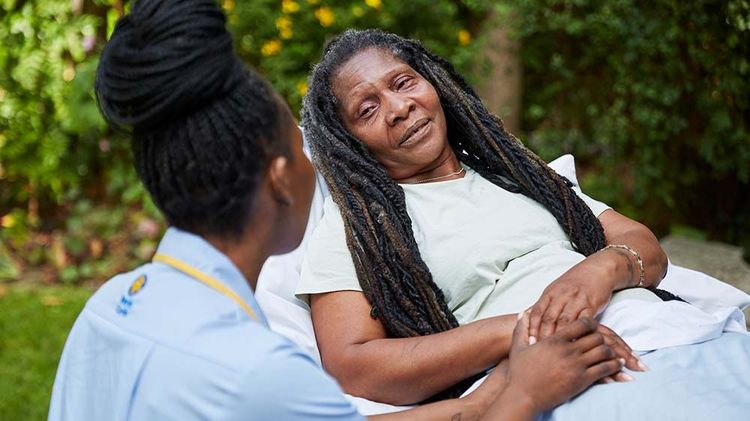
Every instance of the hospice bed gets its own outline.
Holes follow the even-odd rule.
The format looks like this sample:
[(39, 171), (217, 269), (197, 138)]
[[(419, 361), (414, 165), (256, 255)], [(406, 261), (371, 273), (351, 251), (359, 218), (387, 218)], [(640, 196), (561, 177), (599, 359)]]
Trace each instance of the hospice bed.
[[(678, 302), (656, 303), (639, 300), (626, 292), (614, 297), (607, 308), (600, 316), (600, 321), (617, 332), (641, 357), (651, 370), (643, 373), (628, 372), (636, 378), (633, 382), (596, 385), (577, 397), (541, 417), (545, 419), (632, 419), (635, 415), (640, 419), (750, 419), (750, 336), (746, 329), (742, 309), (750, 305), (750, 295), (705, 274), (670, 264), (667, 275), (659, 286), (680, 296), (690, 304)], [(255, 297), (263, 309), (273, 330), (287, 337), (320, 362), (308, 305), (294, 295), (309, 235), (321, 217), (326, 189), (322, 179), (318, 178), (305, 238), (299, 248), (288, 254), (269, 258), (261, 272)], [(405, 408), (374, 402), (362, 398), (347, 396), (363, 415), (369, 415), (397, 411)], [(557, 171), (577, 184), (574, 160), (570, 154), (549, 163)]]

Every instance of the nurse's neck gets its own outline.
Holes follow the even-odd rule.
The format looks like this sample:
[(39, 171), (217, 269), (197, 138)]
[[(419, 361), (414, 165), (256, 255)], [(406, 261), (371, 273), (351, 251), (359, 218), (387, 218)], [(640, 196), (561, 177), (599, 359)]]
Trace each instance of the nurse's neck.
[(245, 238), (238, 238), (209, 236), (202, 237), (213, 246), (227, 256), (242, 274), (249, 286), (255, 291), (259, 274), (265, 260), (273, 254), (265, 244), (268, 244), (264, 241), (256, 241), (250, 241)]

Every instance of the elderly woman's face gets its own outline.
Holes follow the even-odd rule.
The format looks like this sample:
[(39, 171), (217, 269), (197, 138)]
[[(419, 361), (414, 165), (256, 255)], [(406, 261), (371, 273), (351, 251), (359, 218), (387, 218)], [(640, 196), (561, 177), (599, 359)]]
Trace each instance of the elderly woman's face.
[(353, 135), (362, 140), (370, 151), (385, 168), (391, 178), (397, 181), (431, 171), (452, 152), (448, 143), (445, 117), (437, 92), (431, 84), (412, 68), (389, 52), (378, 48), (369, 48), (358, 53), (341, 66), (332, 81), (334, 94), (339, 102), (339, 115), (344, 125)]

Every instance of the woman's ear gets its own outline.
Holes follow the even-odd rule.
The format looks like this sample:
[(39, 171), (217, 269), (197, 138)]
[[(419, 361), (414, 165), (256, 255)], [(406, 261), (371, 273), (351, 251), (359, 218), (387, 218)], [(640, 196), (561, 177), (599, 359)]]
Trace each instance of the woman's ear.
[(273, 198), (278, 202), (286, 206), (289, 206), (293, 204), (294, 198), (291, 189), (291, 170), (288, 157), (278, 156), (272, 159), (268, 167), (267, 174), (269, 181)]

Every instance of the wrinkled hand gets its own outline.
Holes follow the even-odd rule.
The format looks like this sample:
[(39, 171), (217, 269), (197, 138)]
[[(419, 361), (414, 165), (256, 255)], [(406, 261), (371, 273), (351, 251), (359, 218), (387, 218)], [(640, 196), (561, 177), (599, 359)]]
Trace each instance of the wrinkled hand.
[(586, 317), (571, 323), (550, 337), (535, 344), (529, 336), (530, 323), (528, 313), (524, 314), (515, 327), (510, 354), (506, 392), (521, 399), (530, 399), (530, 405), (535, 413), (548, 410), (578, 394), (595, 382), (620, 372), (623, 363), (600, 330), (600, 325), (593, 319)]
[(604, 279), (588, 270), (580, 270), (579, 264), (549, 285), (538, 300), (530, 309), (530, 335), (540, 339), (545, 339), (561, 328), (579, 318), (586, 317), (595, 317), (608, 303), (612, 293), (611, 285)]

